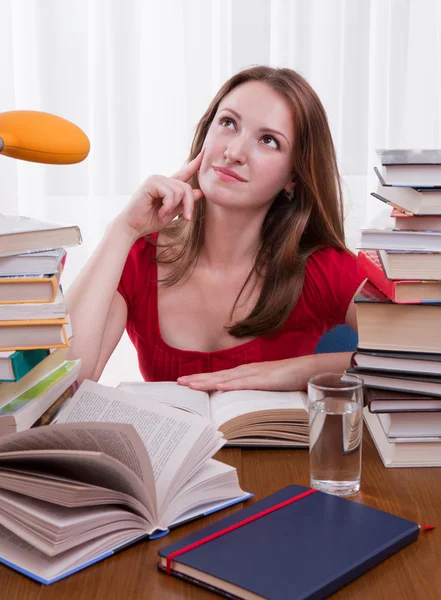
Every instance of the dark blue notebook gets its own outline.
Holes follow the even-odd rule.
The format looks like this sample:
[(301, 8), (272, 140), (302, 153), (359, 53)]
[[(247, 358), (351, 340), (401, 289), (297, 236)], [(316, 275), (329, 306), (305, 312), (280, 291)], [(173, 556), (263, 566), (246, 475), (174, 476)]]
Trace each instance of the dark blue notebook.
[[(231, 598), (261, 598), (275, 600), (316, 600), (325, 598), (418, 538), (419, 532), (418, 524), (346, 499), (319, 492), (314, 493), (180, 555), (171, 562), (171, 573)], [(303, 493), (309, 489), (302, 486), (289, 486), (213, 525), (161, 549), (159, 568), (165, 570), (167, 556), (193, 543), (262, 511)]]

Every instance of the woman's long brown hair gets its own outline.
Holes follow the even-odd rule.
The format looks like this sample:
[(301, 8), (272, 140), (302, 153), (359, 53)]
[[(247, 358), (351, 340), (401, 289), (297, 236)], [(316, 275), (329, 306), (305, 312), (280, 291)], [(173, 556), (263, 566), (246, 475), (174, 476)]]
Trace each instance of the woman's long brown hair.
[[(317, 95), (304, 78), (291, 69), (256, 66), (244, 70), (231, 77), (218, 92), (197, 126), (189, 159), (195, 158), (201, 150), (208, 131), (223, 98), (239, 85), (251, 81), (263, 82), (282, 95), (292, 107), (294, 130), (294, 144), (292, 160), (292, 170), (295, 183), (295, 198), (290, 202), (283, 190), (276, 197), (263, 222), (261, 233), (261, 242), (253, 268), (236, 300), (235, 305), (253, 275), (258, 277), (261, 287), (260, 295), (250, 314), (242, 320), (233, 324), (228, 330), (233, 337), (257, 336), (274, 333), (285, 323), (299, 299), (304, 281), (306, 264), (309, 256), (319, 248), (330, 247), (345, 250), (343, 200), (334, 147), (325, 110)], [(191, 223), (179, 218), (168, 225), (165, 248), (158, 256), (158, 262), (173, 263), (175, 267), (162, 283), (168, 286), (174, 285), (193, 269), (204, 241), (205, 198), (196, 203)], [(194, 189), (199, 187), (196, 175), (190, 183)]]

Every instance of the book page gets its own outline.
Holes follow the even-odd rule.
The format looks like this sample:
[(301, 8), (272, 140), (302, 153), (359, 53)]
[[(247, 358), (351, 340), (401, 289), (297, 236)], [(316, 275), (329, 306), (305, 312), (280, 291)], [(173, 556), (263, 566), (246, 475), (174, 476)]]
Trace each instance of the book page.
[(281, 409), (294, 409), (307, 411), (307, 394), (304, 392), (277, 392), (257, 390), (239, 390), (227, 392), (215, 392), (211, 397), (211, 409), (212, 421), (216, 427), (220, 427), (224, 423), (236, 417), (249, 413), (257, 411)]
[(186, 386), (179, 385), (175, 382), (122, 382), (118, 385), (118, 389), (135, 394), (143, 398), (146, 403), (151, 400), (155, 401), (182, 409), (205, 418), (210, 419), (210, 404), (209, 395), (205, 392), (191, 389)]
[[(116, 422), (133, 424), (147, 451), (151, 463), (158, 501), (158, 507), (163, 501), (167, 492), (173, 494), (175, 476), (183, 484), (204, 461), (212, 456), (224, 443), (221, 434), (215, 430), (209, 421), (198, 416), (152, 401), (146, 406), (145, 400), (133, 394), (85, 380), (57, 422)], [(193, 460), (188, 460), (191, 454)]]

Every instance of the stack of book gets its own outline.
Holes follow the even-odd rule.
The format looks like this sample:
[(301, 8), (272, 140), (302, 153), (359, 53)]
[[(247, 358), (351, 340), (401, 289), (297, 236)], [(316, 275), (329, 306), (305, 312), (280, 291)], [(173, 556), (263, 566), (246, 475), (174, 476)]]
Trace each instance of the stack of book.
[(66, 357), (71, 335), (60, 279), (66, 256), (65, 247), (76, 245), (82, 241), (78, 227), (49, 223), (15, 215), (0, 215), (0, 436), (27, 428), (38, 422), (47, 422), (49, 415), (45, 412), (58, 406), (60, 397), (66, 400), (66, 391), (74, 392), (80, 365), (78, 361), (67, 361)]
[(352, 367), (348, 370), (363, 377), (366, 389), (365, 419), (385, 466), (428, 466), (441, 465), (441, 150), (378, 150), (378, 164), (375, 169), (379, 182), (377, 189), (372, 195), (391, 207), (391, 227), (363, 229), (361, 235), (359, 262), (368, 279), (356, 301), (359, 336), (359, 345), (352, 358)]

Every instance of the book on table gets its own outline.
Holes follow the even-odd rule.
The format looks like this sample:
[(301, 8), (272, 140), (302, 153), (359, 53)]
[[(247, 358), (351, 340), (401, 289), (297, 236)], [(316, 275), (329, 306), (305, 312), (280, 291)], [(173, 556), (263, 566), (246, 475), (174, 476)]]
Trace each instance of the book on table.
[(236, 469), (211, 458), (225, 443), (223, 436), (207, 419), (154, 401), (146, 402), (135, 395), (85, 380), (70, 400), (56, 424), (34, 428), (0, 438), (0, 561), (40, 582), (48, 584), (111, 555), (123, 546), (144, 538), (164, 535), (171, 527), (249, 498), (250, 494), (241, 490)]
[(18, 382), (4, 383), (0, 386), (0, 436), (29, 428), (48, 410), (64, 391), (76, 381), (80, 368), (80, 361), (66, 361), (67, 349), (60, 349), (48, 355), (23, 377)]
[(370, 433), (382, 461), (385, 467), (437, 467), (441, 466), (441, 437), (436, 437), (431, 440), (427, 436), (422, 442), (420, 438), (415, 438), (411, 441), (405, 438), (400, 441), (390, 441), (384, 431), (379, 418), (380, 415), (371, 413), (366, 406), (364, 409), (364, 420)]
[(49, 319), (21, 320), (0, 321), (0, 351), (58, 348), (68, 347), (69, 343), (69, 320), (67, 316), (63, 318)]
[(364, 401), (365, 405), (371, 413), (402, 413), (441, 412), (441, 398), (406, 392), (401, 392), (390, 390), (377, 389), (364, 386)]
[(390, 185), (403, 186), (415, 188), (434, 187), (441, 187), (441, 149), (377, 149), (377, 159), (375, 167), (377, 175), (383, 185)]
[(64, 263), (66, 258), (66, 250), (63, 248), (56, 248), (52, 250), (42, 251), (33, 251), (19, 254), (4, 256), (0, 256), (0, 276), (3, 277), (37, 275), (43, 273), (49, 275), (56, 274)]
[(28, 217), (9, 214), (0, 214), (0, 256), (7, 256), (25, 253), (26, 252), (53, 249), (78, 245), (82, 240), (79, 226), (41, 221)]
[(391, 279), (411, 279), (434, 280), (441, 280), (441, 252), (435, 253), (424, 251), (407, 251), (379, 250), (380, 257), (387, 277)]
[(50, 302), (20, 303), (14, 303), (4, 304), (0, 303), (0, 321), (27, 321), (61, 319), (66, 318), (66, 307), (63, 293), (61, 287), (58, 287), (56, 296), (54, 301)]
[(391, 218), (395, 218), (395, 229), (412, 230), (419, 231), (417, 230), (441, 231), (441, 215), (437, 216), (423, 215), (410, 215), (394, 208), (391, 213)]
[(417, 539), (419, 535), (419, 524), (356, 502), (296, 485), (282, 489), (240, 511), (159, 550), (159, 568), (165, 572), (231, 598), (250, 600), (288, 600), (324, 599)]
[(9, 382), (18, 381), (43, 360), (44, 360), (50, 351), (46, 349), (35, 349), (37, 350), (21, 351), (16, 351), (0, 352), (0, 382)]
[(56, 297), (59, 285), (59, 273), (51, 275), (46, 275), (42, 274), (34, 275), (21, 275), (0, 277), (0, 305), (4, 304), (19, 303), (53, 303)]
[(367, 227), (360, 229), (361, 238), (357, 248), (362, 249), (385, 250), (414, 251), (420, 251), (441, 252), (441, 231), (425, 231), (419, 230), (415, 231), (401, 230), (385, 227)]
[(441, 411), (437, 412), (410, 412), (378, 413), (377, 415), (383, 429), (389, 441), (408, 439), (409, 442), (417, 438), (421, 441), (428, 440), (435, 438), (441, 441)]
[(388, 278), (386, 274), (382, 263), (380, 254), (376, 251), (363, 250), (358, 253), (358, 262), (361, 268), (370, 281), (390, 299), (396, 303), (437, 303), (441, 304), (441, 281), (405, 280), (393, 280)]
[[(430, 376), (426, 375), (419, 375), (412, 373), (390, 373), (386, 371), (377, 372), (351, 367), (344, 373), (356, 375), (362, 378), (365, 385), (373, 388), (403, 392), (408, 392), (437, 397), (441, 397), (441, 377)], [(341, 377), (345, 381), (345, 374)]]
[(192, 412), (210, 420), (225, 437), (229, 446), (252, 447), (307, 447), (309, 434), (307, 393), (303, 392), (276, 392), (256, 390), (242, 390), (210, 393), (191, 389), (173, 382), (121, 382), (118, 388), (137, 395), (146, 402), (153, 400)]
[(441, 189), (422, 188), (404, 187), (384, 186), (379, 183), (375, 192), (371, 192), (372, 196), (390, 206), (413, 215), (441, 215)]
[(358, 347), (362, 350), (381, 350), (441, 354), (441, 329), (440, 306), (433, 304), (395, 304), (370, 282), (366, 282), (355, 299), (356, 306), (359, 338)]
[(356, 367), (366, 371), (380, 372), (387, 371), (389, 374), (394, 373), (410, 373), (441, 377), (441, 354), (402, 352), (394, 352), (370, 350), (364, 350), (357, 348), (351, 356), (351, 367)]

